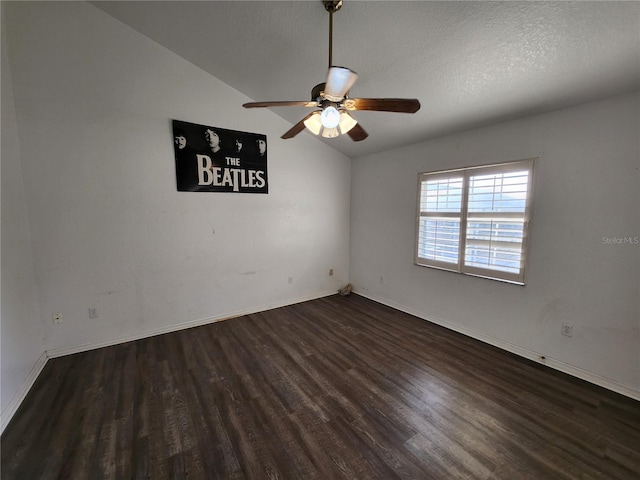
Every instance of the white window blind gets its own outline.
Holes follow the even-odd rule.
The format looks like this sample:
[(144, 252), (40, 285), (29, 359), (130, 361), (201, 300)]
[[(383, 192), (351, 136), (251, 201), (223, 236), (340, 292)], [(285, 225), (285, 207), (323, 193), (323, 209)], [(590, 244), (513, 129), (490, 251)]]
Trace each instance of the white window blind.
[(478, 167), (442, 172), (423, 173), (419, 175), (419, 193), (415, 260), (418, 265), (436, 267), (463, 273), (523, 284), (526, 259), (527, 233), (530, 219), (530, 200), (533, 166), (533, 160), (525, 160), (506, 164)]
[(421, 213), (419, 227), (418, 255), (422, 258), (429, 259), (435, 264), (440, 263), (455, 264), (459, 263), (460, 228), (462, 205), (462, 194), (463, 178), (459, 176), (438, 176), (422, 183), (420, 193), (420, 209)]

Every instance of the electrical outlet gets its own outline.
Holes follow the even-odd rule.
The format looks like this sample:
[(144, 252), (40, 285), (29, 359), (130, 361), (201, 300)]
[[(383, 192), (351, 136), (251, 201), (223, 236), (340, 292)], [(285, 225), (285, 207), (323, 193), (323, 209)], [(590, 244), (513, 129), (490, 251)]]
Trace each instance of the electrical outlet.
[(97, 309), (94, 307), (90, 307), (89, 310), (89, 317), (90, 319), (94, 319), (98, 317)]
[(562, 335), (570, 337), (572, 336), (573, 326), (573, 325), (567, 323), (563, 323), (562, 325), (562, 329), (561, 331)]
[(53, 315), (52, 313), (52, 318), (53, 324), (62, 324), (63, 322), (63, 318), (61, 313), (54, 313)]
[(329, 269), (329, 276), (333, 276), (334, 272), (334, 271), (333, 268)]

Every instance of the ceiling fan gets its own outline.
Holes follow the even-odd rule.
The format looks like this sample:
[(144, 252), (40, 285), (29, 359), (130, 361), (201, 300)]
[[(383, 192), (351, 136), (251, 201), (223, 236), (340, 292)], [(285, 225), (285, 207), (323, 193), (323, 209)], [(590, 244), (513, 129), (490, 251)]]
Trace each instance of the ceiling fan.
[(416, 99), (388, 98), (349, 98), (349, 91), (357, 79), (359, 75), (351, 69), (332, 65), (332, 48), (333, 14), (342, 7), (343, 0), (323, 0), (324, 7), (329, 13), (329, 69), (325, 83), (318, 84), (312, 89), (310, 101), (278, 101), (245, 103), (242, 107), (249, 108), (289, 106), (300, 106), (312, 108), (320, 108), (307, 115), (284, 134), (280, 138), (287, 139), (292, 138), (306, 128), (313, 133), (328, 138), (336, 137), (342, 134), (348, 134), (353, 141), (361, 141), (368, 137), (368, 133), (361, 126), (348, 112), (361, 110), (408, 113), (414, 113), (420, 109), (420, 102)]

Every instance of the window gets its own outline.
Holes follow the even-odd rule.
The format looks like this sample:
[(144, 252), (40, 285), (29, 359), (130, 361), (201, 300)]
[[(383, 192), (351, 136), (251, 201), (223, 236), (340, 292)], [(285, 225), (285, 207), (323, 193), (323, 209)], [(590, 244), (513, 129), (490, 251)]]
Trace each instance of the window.
[(419, 187), (415, 261), (417, 265), (432, 267), (520, 284), (524, 284), (524, 274), (527, 252), (527, 242), (530, 214), (532, 177), (534, 160), (530, 159), (511, 163), (419, 174)]

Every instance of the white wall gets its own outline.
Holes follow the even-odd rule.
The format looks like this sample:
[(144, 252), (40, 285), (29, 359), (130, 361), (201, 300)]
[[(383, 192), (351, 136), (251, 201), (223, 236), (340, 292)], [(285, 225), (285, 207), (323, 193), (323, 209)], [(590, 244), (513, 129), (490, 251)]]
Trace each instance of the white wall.
[(0, 403), (1, 407), (1, 429), (5, 427), (26, 392), (28, 386), (35, 378), (44, 364), (42, 340), (40, 336), (40, 325), (36, 283), (21, 167), (10, 72), (6, 54), (6, 44), (4, 32), (4, 16), (2, 16), (1, 115), (1, 159), (1, 262), (0, 354), (1, 374)]
[[(636, 93), (451, 136), (353, 160), (352, 169), (351, 280), (357, 292), (536, 360), (544, 354), (547, 364), (640, 399), (640, 244), (604, 244), (603, 238), (640, 237), (640, 154), (639, 150), (640, 112)], [(531, 250), (526, 287), (518, 286), (413, 265), (416, 208), (417, 172), (421, 172), (509, 161), (539, 156), (535, 167)], [(561, 322), (573, 323), (573, 337), (561, 336)]]
[[(44, 333), (44, 347), (52, 356), (174, 329), (178, 324), (187, 325), (333, 293), (348, 280), (350, 161), (307, 134), (285, 142), (278, 137), (292, 126), (270, 112), (245, 110), (240, 106), (250, 99), (87, 3), (12, 2), (6, 5), (9, 56), (13, 80), (24, 179), (39, 294), (40, 323)], [(268, 135), (269, 195), (176, 192), (171, 119)], [(65, 323), (53, 326), (50, 315), (61, 312)], [(97, 307), (98, 319), (89, 319), (88, 308)]]

